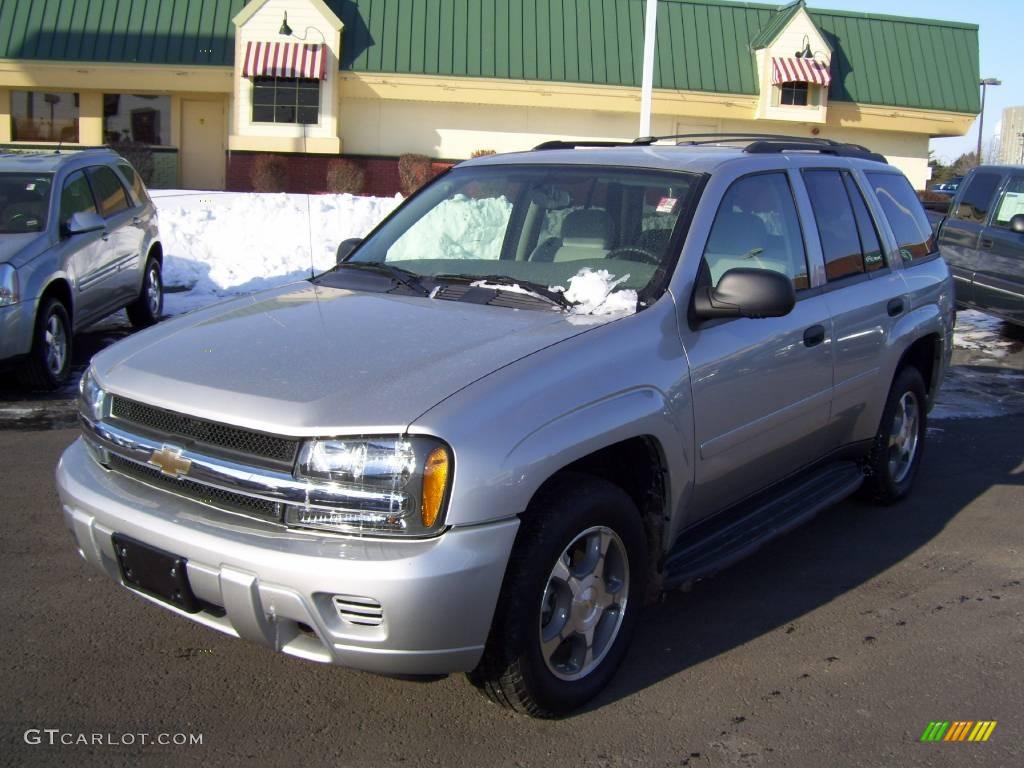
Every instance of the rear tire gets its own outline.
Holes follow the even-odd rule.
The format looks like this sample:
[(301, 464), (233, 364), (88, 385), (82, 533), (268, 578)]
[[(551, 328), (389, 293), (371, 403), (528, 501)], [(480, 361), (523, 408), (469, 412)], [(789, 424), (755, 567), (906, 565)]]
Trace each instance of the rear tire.
[(901, 500), (909, 494), (919, 468), (924, 448), (927, 425), (927, 402), (924, 382), (917, 367), (907, 366), (898, 371), (891, 387), (876, 436), (865, 464), (867, 475), (861, 494), (877, 503), (886, 505)]
[(484, 654), (477, 668), (468, 675), (470, 681), (495, 703), (535, 717), (557, 717), (580, 707), (604, 689), (624, 657), (646, 594), (647, 546), (641, 516), (629, 496), (617, 486), (597, 478), (567, 473), (543, 489), (523, 518), (507, 571)]
[(70, 376), (72, 349), (72, 336), (71, 325), (67, 310), (59, 300), (53, 297), (49, 297), (42, 300), (36, 319), (32, 347), (28, 358), (18, 372), (19, 383), (27, 389), (49, 391), (55, 390), (66, 384)]
[(126, 307), (128, 317), (132, 325), (136, 328), (142, 328), (150, 326), (158, 322), (161, 316), (163, 307), (163, 290), (161, 264), (157, 259), (151, 256), (147, 261), (142, 284), (138, 298), (131, 304)]

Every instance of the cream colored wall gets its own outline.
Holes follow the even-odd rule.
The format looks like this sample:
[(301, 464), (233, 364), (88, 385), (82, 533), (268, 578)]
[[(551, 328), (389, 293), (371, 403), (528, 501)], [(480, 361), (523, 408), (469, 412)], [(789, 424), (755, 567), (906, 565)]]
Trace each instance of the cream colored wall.
[(810, 104), (806, 107), (776, 105), (774, 96), (776, 87), (772, 82), (772, 57), (793, 57), (796, 52), (803, 50), (805, 37), (816, 60), (827, 65), (831, 58), (830, 49), (806, 12), (801, 8), (768, 47), (757, 51), (755, 57), (759, 81), (759, 94), (757, 116), (762, 119), (816, 123), (820, 124), (826, 122), (828, 107), (827, 89), (817, 88), (817, 104)]
[[(308, 0), (268, 0), (236, 30), (234, 96), (229, 144), (231, 149), (244, 150), (339, 153), (342, 149), (338, 137), (338, 90), (341, 35), (316, 5)], [(320, 84), (320, 119), (317, 125), (283, 125), (252, 122), (252, 79), (241, 77), (248, 42), (276, 42), (325, 44), (328, 50), (326, 66), (327, 79)], [(286, 11), (293, 34), (290, 38), (281, 36), (279, 30)]]
[[(550, 139), (627, 139), (636, 136), (637, 116), (616, 113), (549, 108), (440, 104), (373, 100), (346, 100), (342, 106), (342, 137), (346, 154), (357, 154), (393, 156), (409, 152), (450, 159), (465, 159), (475, 150), (491, 149), (501, 152), (523, 151)], [(885, 155), (893, 165), (906, 173), (915, 188), (924, 188), (928, 175), (928, 136), (910, 133), (861, 130), (827, 126), (819, 127), (819, 137), (862, 144)], [(685, 132), (775, 132), (810, 138), (812, 126), (806, 124), (773, 122), (769, 130), (763, 121), (718, 119), (656, 114), (652, 116), (652, 129), (657, 136)]]

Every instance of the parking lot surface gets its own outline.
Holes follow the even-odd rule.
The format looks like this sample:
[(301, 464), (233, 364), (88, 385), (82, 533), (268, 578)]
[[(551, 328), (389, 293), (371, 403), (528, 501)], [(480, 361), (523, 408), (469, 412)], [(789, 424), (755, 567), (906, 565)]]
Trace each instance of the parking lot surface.
[[(909, 501), (883, 510), (848, 501), (723, 573), (647, 608), (628, 658), (608, 690), (585, 711), (561, 721), (533, 721), (492, 706), (459, 675), (428, 684), (400, 681), (284, 657), (186, 622), (112, 584), (77, 556), (60, 514), (51, 474), (60, 452), (75, 436), (74, 430), (0, 430), (5, 495), (0, 525), (0, 597), (7, 613), (0, 627), (0, 739), (0, 763), (11, 765), (230, 765), (459, 766), (826, 766), (1024, 765), (1024, 553), (1024, 416), (934, 421), (917, 490)], [(996, 720), (997, 725), (986, 743), (919, 743), (926, 726), (936, 720)], [(202, 744), (153, 745), (159, 735), (201, 737)], [(103, 744), (79, 743), (82, 735), (102, 734)]]

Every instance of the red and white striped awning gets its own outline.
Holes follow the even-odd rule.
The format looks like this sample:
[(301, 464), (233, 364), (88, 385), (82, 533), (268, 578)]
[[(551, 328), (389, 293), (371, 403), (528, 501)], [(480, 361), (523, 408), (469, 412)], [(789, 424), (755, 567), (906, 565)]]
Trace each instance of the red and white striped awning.
[(795, 82), (814, 83), (825, 87), (829, 86), (831, 78), (828, 64), (820, 62), (810, 58), (796, 58), (772, 57), (773, 76), (772, 81), (774, 85), (786, 82)]
[(251, 42), (246, 43), (246, 50), (242, 73), (243, 77), (290, 77), (325, 80), (326, 74), (327, 48), (322, 44), (310, 44), (271, 42)]

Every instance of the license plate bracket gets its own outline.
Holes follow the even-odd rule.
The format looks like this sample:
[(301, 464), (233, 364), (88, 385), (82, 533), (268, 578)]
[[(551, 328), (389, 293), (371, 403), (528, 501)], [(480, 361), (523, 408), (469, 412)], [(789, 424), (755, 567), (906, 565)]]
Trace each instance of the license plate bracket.
[(197, 613), (201, 607), (200, 602), (193, 592), (188, 581), (186, 559), (115, 532), (112, 538), (121, 575), (125, 585), (156, 598), (188, 613)]

